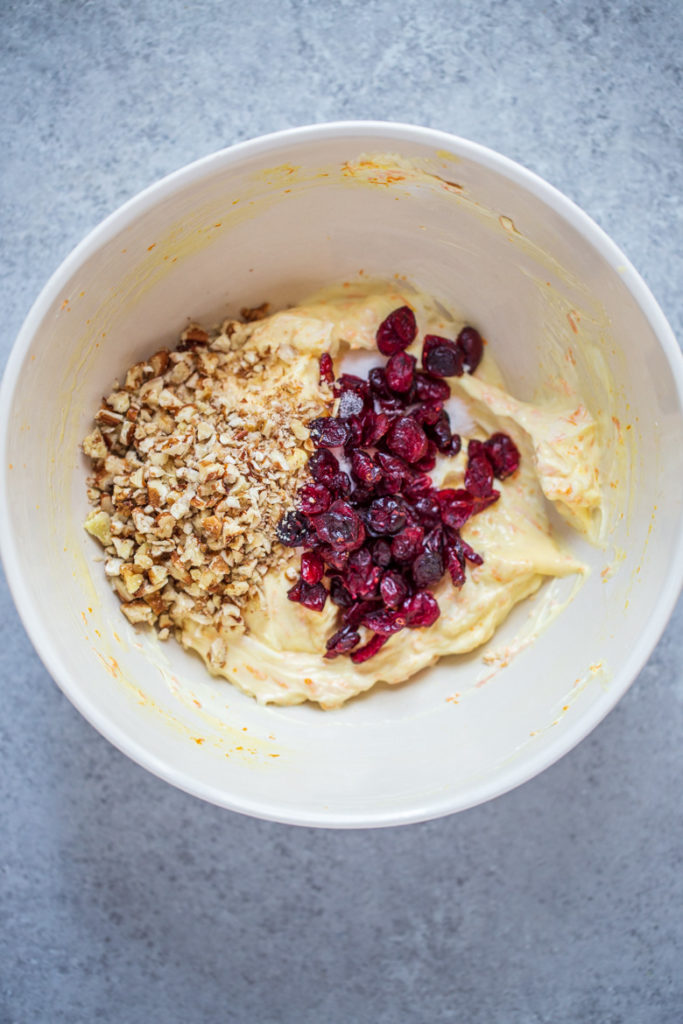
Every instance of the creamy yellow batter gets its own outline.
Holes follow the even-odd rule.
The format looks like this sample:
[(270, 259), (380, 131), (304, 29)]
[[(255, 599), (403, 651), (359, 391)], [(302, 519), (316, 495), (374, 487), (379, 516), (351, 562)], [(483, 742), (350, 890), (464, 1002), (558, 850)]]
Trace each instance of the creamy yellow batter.
[[(595, 421), (572, 390), (541, 405), (522, 403), (509, 396), (488, 348), (476, 374), (451, 379), (451, 419), (463, 437), (463, 455), (440, 459), (432, 475), (437, 486), (463, 487), (466, 439), (503, 431), (511, 435), (522, 454), (519, 472), (497, 485), (501, 500), (466, 523), (461, 535), (485, 558), (482, 567), (468, 566), (466, 584), (457, 591), (446, 574), (434, 590), (442, 616), (428, 629), (404, 630), (392, 637), (375, 657), (357, 666), (346, 657), (324, 660), (325, 641), (335, 629), (337, 609), (329, 600), (320, 614), (287, 599), (293, 569), (298, 568), (299, 554), (291, 551), (289, 565), (267, 573), (262, 585), (263, 598), (251, 602), (242, 612), (246, 630), (219, 630), (189, 617), (181, 623), (181, 643), (200, 654), (211, 672), (225, 677), (262, 703), (293, 704), (309, 700), (331, 709), (380, 681), (398, 684), (445, 655), (471, 651), (487, 641), (517, 603), (536, 591), (545, 578), (585, 573), (584, 566), (557, 545), (546, 516), (549, 501), (573, 527), (592, 540), (596, 538), (601, 507), (600, 454)], [(408, 303), (414, 308), (418, 323), (418, 338), (408, 351), (419, 357), (424, 333), (455, 337), (462, 324), (424, 295), (384, 288), (359, 289), (354, 286), (323, 293), (304, 305), (280, 312), (245, 329), (245, 341), (255, 345), (268, 336), (274, 356), (273, 372), (278, 372), (278, 352), (298, 362), (298, 378), (313, 400), (318, 378), (311, 370), (321, 353), (328, 350), (338, 364), (348, 354), (368, 352), (367, 365), (383, 363), (374, 343), (377, 326), (394, 308)], [(220, 648), (220, 661), (211, 653)]]

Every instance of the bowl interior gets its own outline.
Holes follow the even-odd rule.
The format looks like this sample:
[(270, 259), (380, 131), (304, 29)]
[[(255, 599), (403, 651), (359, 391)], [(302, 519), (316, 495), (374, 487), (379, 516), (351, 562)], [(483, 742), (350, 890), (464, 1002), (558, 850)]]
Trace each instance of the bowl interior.
[[(64, 264), (36, 302), (5, 374), (4, 559), (21, 613), (46, 665), (87, 718), (125, 752), (175, 784), (227, 807), (281, 820), (312, 824), (375, 825), (426, 818), (474, 804), (529, 777), (577, 742), (617, 700), (649, 653), (671, 609), (680, 581), (681, 437), (680, 371), (676, 346), (650, 294), (610, 243), (561, 197), (520, 169), (469, 143), (410, 128), (347, 125), (294, 132), (240, 146), (192, 166), (137, 198), (102, 225)], [(398, 688), (381, 686), (338, 711), (325, 713), (311, 707), (265, 708), (205, 672), (203, 665), (171, 643), (163, 645), (129, 627), (103, 577), (97, 544), (84, 533), (86, 464), (78, 449), (99, 401), (128, 366), (175, 339), (188, 318), (211, 322), (267, 299), (275, 309), (330, 283), (396, 275), (423, 288), (482, 328), (515, 396), (529, 399), (554, 360), (572, 348), (594, 354), (579, 366), (590, 411), (618, 419), (622, 470), (604, 550), (571, 541), (593, 571), (573, 603), (516, 656), (483, 665), (481, 653), (447, 660)], [(531, 630), (529, 616), (547, 595), (520, 607), (485, 650), (499, 654)], [(613, 385), (608, 393), (594, 382), (604, 364)], [(560, 601), (569, 585), (552, 584)]]

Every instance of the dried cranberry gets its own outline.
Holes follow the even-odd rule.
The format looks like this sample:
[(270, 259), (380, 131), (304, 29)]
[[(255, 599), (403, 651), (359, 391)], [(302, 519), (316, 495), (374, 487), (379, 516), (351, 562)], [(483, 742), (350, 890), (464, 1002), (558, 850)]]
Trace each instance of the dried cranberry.
[(469, 544), (459, 537), (459, 542), (460, 548), (465, 558), (474, 565), (482, 565), (484, 560), (481, 555), (474, 551)]
[(322, 580), (324, 572), (324, 564), (322, 558), (318, 552), (313, 551), (309, 552), (304, 552), (301, 557), (301, 579), (306, 583), (311, 585), (318, 583)]
[(363, 647), (352, 652), (350, 656), (352, 661), (357, 664), (363, 663), (378, 653), (378, 652), (388, 640), (388, 636), (383, 636), (379, 634), (374, 634), (370, 641)]
[(330, 580), (330, 600), (337, 606), (343, 608), (347, 608), (351, 606), (353, 602), (352, 595), (339, 576), (332, 576)]
[(311, 438), (317, 447), (331, 448), (343, 446), (349, 436), (349, 426), (344, 420), (333, 417), (320, 417), (310, 422), (309, 429)]
[(303, 486), (299, 492), (300, 506), (303, 512), (309, 515), (317, 515), (327, 511), (330, 506), (332, 499), (329, 489), (322, 484), (316, 483), (310, 483)]
[(447, 534), (445, 546), (446, 554), (446, 564), (454, 585), (459, 588), (465, 581), (465, 566), (466, 560), (476, 565), (483, 565), (483, 559), (461, 537), (455, 530), (447, 530)]
[(412, 356), (404, 352), (396, 352), (389, 360), (385, 368), (385, 373), (387, 385), (393, 392), (402, 393), (408, 392), (413, 382), (414, 373), (416, 365), (416, 359)]
[(380, 607), (377, 601), (369, 600), (358, 600), (342, 612), (342, 620), (344, 624), (355, 628), (361, 624), (366, 616)]
[(316, 611), (322, 611), (324, 607), (327, 597), (327, 590), (322, 583), (319, 582), (313, 585), (309, 585), (301, 579), (288, 591), (288, 598), (293, 601), (300, 603), (311, 610)]
[(458, 529), (470, 518), (474, 510), (474, 503), (472, 495), (468, 490), (460, 489), (445, 489), (438, 491), (436, 496), (440, 508), (442, 521), (451, 528)]
[(401, 416), (396, 419), (391, 426), (386, 437), (386, 445), (392, 453), (410, 463), (416, 463), (427, 454), (428, 448), (427, 438), (421, 426), (408, 416)]
[(462, 359), (469, 373), (473, 373), (476, 369), (480, 362), (483, 354), (483, 344), (481, 336), (475, 328), (470, 326), (465, 326), (459, 333), (457, 340), (458, 347), (462, 355)]
[(360, 641), (360, 634), (352, 628), (348, 626), (344, 626), (326, 641), (327, 652), (325, 656), (328, 660), (340, 655), (349, 653)]
[(441, 524), (438, 524), (427, 533), (424, 540), (424, 547), (426, 551), (435, 552), (441, 552), (445, 539), (445, 532)]
[(392, 556), (392, 548), (388, 541), (378, 538), (372, 545), (372, 554), (373, 562), (380, 567), (385, 568), (390, 564)]
[(389, 570), (383, 574), (380, 585), (380, 593), (386, 608), (395, 609), (399, 608), (408, 595), (408, 587), (402, 576), (397, 571)]
[(401, 476), (385, 475), (376, 490), (379, 496), (388, 496), (400, 494), (403, 484), (404, 478)]
[(299, 601), (302, 605), (313, 611), (322, 611), (327, 598), (328, 592), (324, 585), (319, 582), (312, 585), (307, 584), (302, 579), (301, 593)]
[(413, 508), (418, 520), (428, 527), (436, 524), (441, 519), (441, 512), (440, 507), (434, 495), (430, 494), (419, 496), (413, 503)]
[(486, 454), (482, 451), (472, 455), (468, 453), (468, 463), (464, 480), (466, 489), (475, 497), (486, 497), (491, 493), (493, 481), (493, 468)]
[(338, 415), (341, 419), (346, 419), (353, 416), (360, 416), (364, 410), (365, 406), (365, 400), (362, 394), (356, 390), (349, 389), (342, 392), (339, 400)]
[(392, 496), (384, 496), (373, 501), (366, 513), (365, 518), (366, 525), (373, 535), (393, 535), (402, 530), (406, 523), (406, 512), (405, 505), (400, 498)]
[(410, 469), (401, 459), (384, 452), (378, 451), (374, 457), (383, 472), (383, 478), (379, 490), (382, 494), (387, 495), (395, 494), (399, 493), (407, 480), (410, 479), (411, 473)]
[(334, 476), (339, 470), (339, 463), (334, 454), (327, 449), (319, 449), (310, 456), (308, 463), (308, 470), (310, 474), (316, 482), (329, 487)]
[(383, 411), (389, 415), (402, 412), (405, 408), (406, 404), (406, 396), (402, 396), (398, 394), (393, 393), (387, 398), (380, 398), (379, 403)]
[(475, 565), (479, 565), (483, 564), (483, 557), (474, 551), (471, 547), (460, 535), (457, 531), (448, 529), (446, 536), (446, 548), (456, 552), (464, 568), (465, 559)]
[(347, 576), (347, 580), (350, 584), (353, 578), (355, 582), (356, 597), (365, 598), (371, 598), (377, 596), (382, 574), (382, 569), (378, 566), (373, 565), (366, 575), (362, 577), (351, 572)]
[(466, 578), (465, 574), (464, 561), (455, 549), (446, 547), (446, 566), (450, 574), (453, 585), (457, 588), (461, 587), (465, 582)]
[(417, 400), (415, 383), (413, 379), (409, 388), (404, 392), (394, 392), (395, 396), (402, 401), (405, 408), (414, 405)]
[(427, 473), (419, 473), (407, 481), (403, 489), (403, 493), (407, 500), (413, 503), (420, 497), (431, 492), (433, 488), (432, 478)]
[(370, 447), (375, 445), (386, 433), (389, 427), (390, 423), (388, 416), (383, 412), (377, 413), (372, 410), (366, 410), (362, 417), (363, 430), (362, 441), (363, 445)]
[(306, 538), (309, 532), (309, 523), (305, 516), (296, 510), (290, 509), (281, 518), (276, 528), (276, 535), (279, 541), (284, 545), (292, 547), (300, 546)]
[(444, 408), (440, 402), (434, 403), (424, 403), (418, 406), (411, 414), (418, 422), (425, 426), (429, 426), (437, 423), (441, 417)]
[(418, 554), (421, 551), (424, 537), (424, 530), (418, 526), (406, 526), (403, 530), (394, 537), (391, 543), (391, 554), (394, 560), (401, 563), (407, 563), (412, 561)]
[(520, 454), (515, 444), (507, 434), (501, 433), (494, 433), (484, 444), (484, 449), (493, 469), (494, 474), (497, 478), (502, 480), (513, 474), (518, 469), (520, 461)]
[(407, 624), (410, 628), (425, 628), (431, 626), (438, 618), (440, 614), (439, 604), (430, 592), (418, 592), (406, 601), (403, 608)]
[(368, 378), (371, 390), (376, 397), (381, 398), (390, 398), (390, 393), (386, 379), (385, 371), (384, 367), (374, 367), (369, 371)]
[(398, 632), (406, 627), (407, 623), (405, 614), (396, 610), (386, 608), (371, 612), (364, 618), (363, 623), (366, 627), (376, 633), (388, 636)]
[(391, 312), (378, 327), (376, 334), (376, 341), (379, 351), (386, 356), (390, 356), (407, 348), (413, 341), (417, 334), (417, 325), (414, 313), (408, 306), (402, 306)]
[(371, 456), (361, 450), (356, 450), (352, 456), (352, 472), (359, 481), (371, 488), (375, 487), (378, 482), (382, 479), (382, 471), (374, 461)]
[(315, 517), (312, 521), (316, 532), (322, 542), (334, 548), (351, 551), (361, 546), (365, 537), (365, 532), (361, 518), (347, 502), (337, 499), (332, 504), (327, 512)]
[(348, 497), (352, 489), (351, 481), (348, 475), (344, 471), (339, 471), (333, 475), (328, 484), (328, 488), (334, 496), (343, 498)]
[(360, 418), (352, 415), (351, 419), (346, 421), (349, 426), (349, 435), (348, 439), (344, 445), (344, 454), (349, 460), (359, 445), (362, 434), (362, 428), (360, 425)]
[(373, 499), (377, 496), (377, 491), (373, 488), (367, 485), (360, 483), (356, 483), (349, 497), (349, 499), (357, 510), (361, 510), (368, 506)]
[(410, 469), (403, 460), (386, 452), (378, 451), (376, 454), (375, 459), (385, 477), (397, 477), (402, 481), (411, 478), (412, 474)]
[(450, 448), (448, 454), (452, 456), (456, 456), (460, 452), (462, 444), (461, 438), (459, 434), (455, 433), (452, 436)]
[(415, 375), (416, 396), (419, 401), (425, 403), (436, 403), (446, 401), (450, 396), (450, 388), (447, 382), (444, 380), (429, 374), (417, 372)]
[(425, 473), (431, 473), (436, 464), (436, 457), (438, 449), (434, 441), (428, 438), (427, 447), (427, 452), (415, 465), (420, 472)]
[(334, 380), (334, 372), (332, 359), (329, 353), (325, 352), (321, 354), (319, 359), (320, 375), (320, 383), (326, 383), (331, 384)]
[(452, 436), (450, 426), (450, 417), (446, 411), (442, 410), (437, 420), (426, 428), (427, 436), (434, 441), (439, 451), (444, 454), (450, 453)]
[(426, 335), (423, 342), (422, 361), (424, 369), (431, 374), (437, 377), (461, 376), (463, 372), (462, 354), (454, 341), (435, 335)]
[(344, 572), (348, 564), (349, 555), (349, 551), (336, 550), (325, 544), (317, 546), (316, 549), (326, 564), (339, 572)]
[(369, 397), (369, 386), (367, 381), (355, 375), (344, 373), (336, 380), (334, 390), (338, 395), (345, 391), (357, 391), (364, 397)]
[(425, 588), (441, 579), (444, 572), (444, 564), (442, 554), (437, 550), (425, 550), (416, 557), (412, 564), (412, 573), (416, 586), (421, 589)]
[(362, 442), (363, 430), (363, 424), (360, 416), (353, 415), (346, 420), (349, 430), (349, 436), (344, 445), (344, 451), (346, 456), (350, 458), (354, 450), (360, 446)]
[(372, 596), (376, 592), (382, 573), (381, 568), (373, 563), (371, 553), (368, 548), (361, 548), (351, 554), (345, 578), (345, 583), (351, 594), (355, 598)]

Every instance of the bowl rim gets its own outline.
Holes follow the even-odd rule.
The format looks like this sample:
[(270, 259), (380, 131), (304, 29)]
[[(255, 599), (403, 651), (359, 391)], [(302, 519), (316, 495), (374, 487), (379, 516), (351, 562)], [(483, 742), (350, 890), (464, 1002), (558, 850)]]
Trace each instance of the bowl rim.
[[(8, 473), (8, 417), (27, 351), (37, 329), (67, 281), (90, 254), (99, 249), (148, 208), (219, 167), (227, 169), (246, 158), (306, 142), (363, 137), (394, 145), (415, 143), (449, 151), (489, 168), (541, 200), (571, 225), (619, 275), (646, 317), (665, 355), (675, 383), (679, 406), (683, 410), (683, 357), (672, 330), (654, 296), (628, 258), (599, 225), (573, 201), (534, 172), (486, 146), (441, 130), (399, 122), (368, 120), (327, 122), (284, 129), (234, 144), (192, 162), (148, 185), (96, 225), (59, 265), (40, 292), (27, 315), (9, 355), (0, 388), (0, 517), (6, 525), (10, 523), (10, 499)], [(126, 731), (108, 719), (88, 692), (71, 674), (41, 628), (10, 532), (0, 530), (0, 553), (10, 591), (27, 634), (48, 673), (84, 718), (119, 750), (141, 766), (180, 789), (216, 805), (260, 819), (309, 827), (346, 828), (386, 827), (429, 820), (471, 808), (516, 788), (555, 763), (585, 738), (612, 709), (636, 679), (664, 631), (683, 586), (683, 530), (679, 533), (657, 601), (625, 662), (597, 701), (551, 743), (519, 762), (509, 762), (495, 778), (469, 787), (463, 792), (415, 802), (399, 811), (341, 813), (327, 810), (288, 810), (270, 802), (244, 799), (192, 778), (127, 735)]]

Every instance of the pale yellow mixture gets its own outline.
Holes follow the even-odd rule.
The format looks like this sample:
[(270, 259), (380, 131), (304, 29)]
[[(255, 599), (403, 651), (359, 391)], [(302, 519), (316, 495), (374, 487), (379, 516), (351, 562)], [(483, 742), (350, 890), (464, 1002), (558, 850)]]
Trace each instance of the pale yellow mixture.
[[(497, 485), (501, 500), (466, 523), (461, 535), (485, 558), (482, 567), (468, 566), (466, 584), (456, 591), (447, 574), (434, 589), (442, 616), (428, 629), (405, 630), (393, 636), (373, 659), (356, 666), (346, 657), (324, 660), (325, 641), (335, 629), (337, 608), (328, 600), (323, 613), (310, 611), (286, 598), (300, 560), (292, 550), (288, 564), (265, 574), (260, 596), (244, 607), (242, 629), (219, 629), (188, 617), (182, 622), (181, 643), (199, 653), (212, 673), (222, 675), (262, 703), (293, 704), (309, 700), (332, 709), (381, 680), (391, 684), (405, 680), (444, 655), (469, 652), (487, 641), (516, 604), (536, 591), (545, 578), (582, 574), (585, 568), (555, 542), (548, 522), (547, 503), (551, 501), (570, 524), (591, 540), (596, 536), (601, 500), (596, 424), (578, 396), (569, 394), (538, 407), (511, 398), (488, 350), (475, 374), (451, 379), (453, 427), (463, 434), (463, 453), (454, 458), (440, 458), (432, 475), (436, 486), (463, 487), (466, 438), (483, 438), (498, 430), (509, 433), (521, 451), (521, 467), (514, 476)], [(346, 353), (365, 349), (383, 363), (374, 343), (377, 326), (391, 310), (408, 302), (416, 311), (419, 336), (409, 350), (419, 358), (423, 334), (432, 333), (454, 337), (461, 325), (425, 296), (391, 290), (349, 293), (351, 289), (322, 296), (309, 304), (277, 313), (244, 329), (246, 345), (269, 337), (272, 363), (265, 373), (281, 374), (281, 357), (316, 401), (317, 378), (310, 368), (322, 352), (330, 352), (336, 362)], [(219, 664), (212, 652), (221, 651)]]

